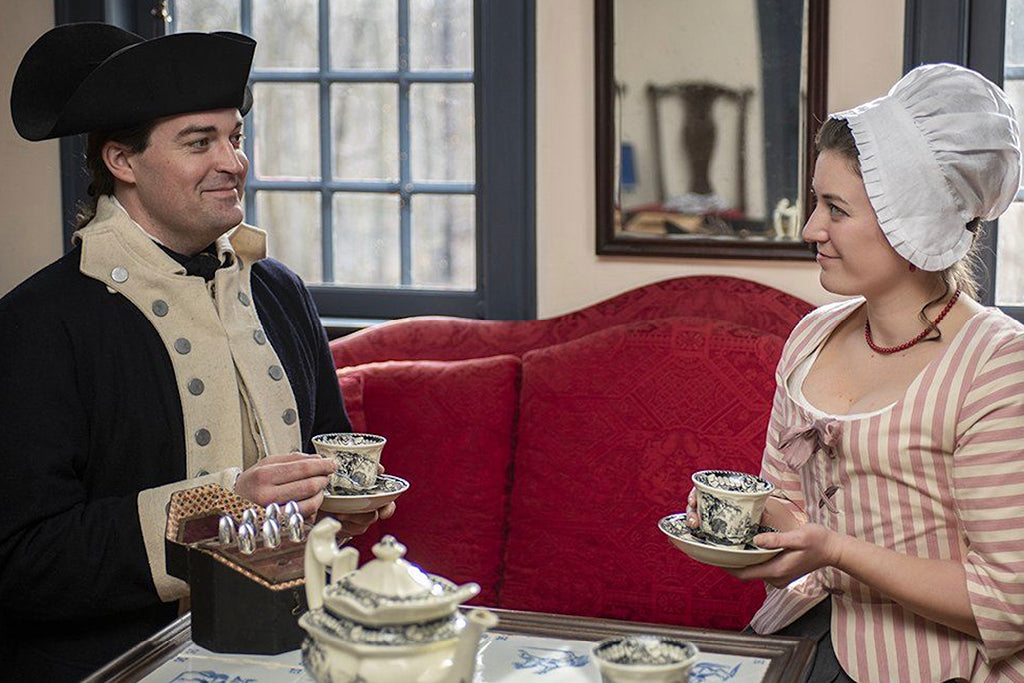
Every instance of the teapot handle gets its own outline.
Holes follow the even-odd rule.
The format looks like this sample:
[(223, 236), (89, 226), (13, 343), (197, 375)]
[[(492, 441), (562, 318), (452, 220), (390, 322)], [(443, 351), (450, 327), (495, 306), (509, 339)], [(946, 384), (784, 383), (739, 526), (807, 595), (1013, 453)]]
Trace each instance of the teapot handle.
[(341, 529), (340, 522), (330, 517), (326, 517), (313, 527), (307, 539), (304, 557), (304, 567), (307, 603), (310, 610), (322, 608), (323, 604), (323, 594), (326, 582), (325, 573), (330, 566), (332, 580), (355, 569), (358, 561), (358, 551), (354, 548), (349, 547), (339, 550), (335, 540), (337, 532)]
[(355, 570), (357, 566), (359, 555), (358, 550), (352, 547), (348, 546), (335, 553), (331, 567), (331, 573), (332, 581), (335, 581), (343, 575), (351, 572)]

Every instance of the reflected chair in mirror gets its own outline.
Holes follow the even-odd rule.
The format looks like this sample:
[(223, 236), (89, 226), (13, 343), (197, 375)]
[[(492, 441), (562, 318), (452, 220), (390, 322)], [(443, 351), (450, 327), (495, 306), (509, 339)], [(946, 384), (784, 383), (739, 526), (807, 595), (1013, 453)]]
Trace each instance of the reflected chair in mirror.
[[(750, 88), (733, 88), (706, 81), (691, 81), (660, 85), (649, 83), (646, 88), (657, 203), (625, 208), (624, 231), (657, 234), (733, 235), (755, 227), (758, 222), (747, 220), (747, 130), (750, 101), (754, 91)], [(734, 163), (724, 162), (728, 170), (724, 177), (730, 187), (713, 187), (712, 162), (732, 147)], [(671, 124), (672, 113), (676, 113), (679, 124), (678, 135), (665, 135)], [(734, 126), (727, 130), (724, 119), (734, 117)]]

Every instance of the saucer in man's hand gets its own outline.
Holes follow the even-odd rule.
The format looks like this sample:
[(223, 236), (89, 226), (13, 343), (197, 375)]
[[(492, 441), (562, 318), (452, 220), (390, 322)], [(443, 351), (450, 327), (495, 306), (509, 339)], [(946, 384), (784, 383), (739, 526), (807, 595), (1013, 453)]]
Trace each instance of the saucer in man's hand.
[(338, 489), (325, 491), (323, 500), (320, 509), (326, 512), (338, 514), (355, 514), (369, 512), (380, 508), (395, 500), (410, 487), (409, 482), (399, 477), (386, 474), (379, 474), (374, 486), (365, 490)]
[[(726, 568), (740, 568), (764, 562), (778, 554), (782, 549), (765, 549), (750, 545), (741, 548), (716, 545), (695, 536), (694, 531), (686, 525), (686, 513), (677, 513), (662, 518), (658, 524), (660, 530), (668, 536), (672, 544), (693, 559), (706, 564)], [(758, 533), (776, 531), (772, 528), (763, 526), (758, 528)]]

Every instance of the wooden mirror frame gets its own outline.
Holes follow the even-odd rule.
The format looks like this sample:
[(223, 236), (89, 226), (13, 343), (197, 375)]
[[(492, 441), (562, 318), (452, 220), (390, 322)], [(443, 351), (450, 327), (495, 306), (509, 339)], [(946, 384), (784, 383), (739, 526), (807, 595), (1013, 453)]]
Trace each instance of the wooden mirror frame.
[[(614, 73), (614, 45), (613, 0), (594, 0), (595, 51), (596, 157), (596, 205), (597, 255), (679, 256), (726, 259), (730, 258), (759, 259), (812, 260), (814, 254), (809, 246), (799, 241), (773, 241), (691, 236), (685, 238), (647, 235), (637, 236), (624, 236), (616, 231), (613, 200), (615, 176)], [(807, 0), (807, 42), (808, 50), (804, 145), (803, 176), (800, 180), (804, 198), (801, 219), (809, 215), (811, 204), (810, 182), (814, 161), (814, 136), (818, 125), (827, 116), (828, 0)]]

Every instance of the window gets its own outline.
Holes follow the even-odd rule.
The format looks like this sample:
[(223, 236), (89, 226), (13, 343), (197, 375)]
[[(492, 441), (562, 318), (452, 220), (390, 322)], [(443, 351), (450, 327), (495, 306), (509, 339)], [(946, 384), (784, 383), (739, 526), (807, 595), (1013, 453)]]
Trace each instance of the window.
[[(1001, 306), (1023, 308), (1024, 304), (1024, 192), (1018, 191), (1015, 201), (1000, 220), (996, 243), (995, 303)], [(1024, 0), (1007, 0), (1005, 27), (1005, 45), (1003, 75), (1004, 87), (1014, 106), (1020, 128), (1024, 132)]]
[[(251, 78), (255, 103), (246, 120), (245, 150), (251, 162), (246, 199), (246, 220), (268, 231), (271, 253), (303, 276), (325, 318), (384, 319), (423, 313), (499, 318), (527, 318), (535, 316), (535, 271), (533, 249), (533, 3), (491, 3), (478, 0), (252, 0), (88, 0), (103, 19), (148, 36), (159, 32), (233, 30), (253, 36), (258, 42)], [(137, 30), (151, 10), (167, 19), (148, 30)], [(58, 1), (62, 5), (82, 19), (78, 4)]]
[[(967, 65), (994, 81), (1003, 85), (1015, 107), (1019, 123), (1024, 124), (1024, 0), (949, 0), (940, 4), (923, 0), (906, 0), (906, 14), (904, 70), (908, 70), (919, 64), (944, 61)], [(984, 303), (998, 306), (1019, 320), (1024, 320), (1024, 193), (1018, 192), (1017, 198), (1006, 213), (996, 222), (988, 225), (984, 234), (981, 255), (984, 266), (981, 276)]]

